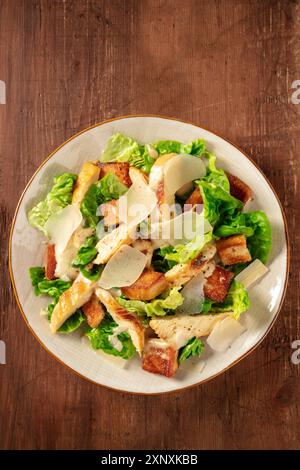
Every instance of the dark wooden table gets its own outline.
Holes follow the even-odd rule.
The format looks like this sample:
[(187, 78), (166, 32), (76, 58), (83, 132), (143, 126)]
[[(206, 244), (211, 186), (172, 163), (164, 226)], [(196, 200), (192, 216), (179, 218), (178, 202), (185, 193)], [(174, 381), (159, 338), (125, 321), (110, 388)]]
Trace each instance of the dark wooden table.
[[(0, 365), (0, 447), (7, 449), (116, 449), (172, 449), (285, 449), (300, 448), (300, 366), (291, 363), (291, 343), (300, 337), (299, 307), (300, 229), (298, 190), (299, 181), (300, 105), (291, 104), (292, 82), (300, 78), (299, 36), (300, 32), (300, 2), (284, 0), (160, 0), (55, 1), (45, 0), (0, 0), (0, 80), (6, 81), (6, 105), (0, 105), (0, 137), (1, 281), (0, 339), (7, 345), (7, 365)], [(76, 132), (104, 119), (135, 113), (161, 114), (189, 120), (212, 129), (236, 143), (252, 156), (275, 186), (286, 211), (292, 245), (292, 261), (289, 286), (281, 313), (271, 332), (256, 351), (232, 369), (210, 382), (187, 391), (163, 396), (133, 396), (107, 390), (84, 381), (58, 363), (44, 351), (25, 326), (13, 296), (8, 273), (8, 234), (15, 207), (25, 185), (38, 166), (52, 150)]]

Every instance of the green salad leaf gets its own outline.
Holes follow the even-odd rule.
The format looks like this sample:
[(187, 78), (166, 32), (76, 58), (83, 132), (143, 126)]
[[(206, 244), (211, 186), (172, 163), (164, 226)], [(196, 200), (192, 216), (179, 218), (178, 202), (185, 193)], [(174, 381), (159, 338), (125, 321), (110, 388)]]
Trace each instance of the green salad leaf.
[(179, 350), (178, 358), (179, 364), (181, 364), (187, 359), (193, 356), (200, 356), (204, 349), (204, 343), (199, 339), (195, 337), (192, 337), (186, 344), (186, 345)]
[(218, 225), (214, 231), (215, 236), (220, 237), (227, 237), (238, 234), (243, 234), (247, 237), (253, 236), (254, 232), (252, 227), (246, 225), (246, 220), (245, 213), (241, 213), (236, 216), (227, 218)]
[(235, 280), (233, 280), (231, 286), (225, 299), (222, 303), (218, 303), (212, 302), (210, 306), (210, 310), (202, 313), (209, 313), (214, 312), (218, 313), (232, 311), (235, 319), (239, 318), (240, 314), (246, 311), (250, 308), (250, 302), (249, 297), (247, 291), (243, 285)]
[(37, 296), (42, 294), (47, 295), (53, 298), (57, 302), (61, 294), (71, 286), (71, 282), (64, 281), (60, 279), (50, 280), (45, 279), (45, 269), (41, 267), (31, 267), (29, 270), (31, 281), (34, 288), (35, 293)]
[(59, 329), (58, 332), (61, 333), (67, 334), (71, 333), (75, 331), (84, 323), (86, 319), (81, 309), (78, 309), (72, 316), (67, 319)]
[(96, 256), (98, 252), (97, 253), (96, 245), (98, 240), (96, 236), (94, 235), (90, 235), (92, 236), (87, 237), (83, 244), (81, 246), (72, 264), (75, 267), (80, 267), (85, 266), (91, 262), (93, 261), (93, 260)]
[(137, 144), (138, 142), (120, 133), (118, 133), (111, 136), (100, 158), (100, 161), (105, 162), (111, 162), (115, 161), (120, 162), (127, 162), (131, 165), (136, 167), (147, 173), (149, 173), (152, 166), (155, 160), (150, 156), (146, 146)]
[(185, 244), (173, 246), (173, 251), (166, 252), (165, 257), (166, 260), (171, 261), (176, 263), (186, 263), (193, 259), (202, 251), (206, 244), (210, 242), (213, 237), (212, 232), (210, 232), (204, 235), (195, 236), (193, 240)]
[(148, 302), (137, 300), (128, 300), (122, 297), (118, 297), (117, 300), (120, 305), (126, 308), (130, 312), (135, 313), (138, 315), (145, 315), (149, 317), (156, 316), (163, 316), (180, 306), (184, 300), (183, 296), (180, 294), (179, 289), (182, 287), (174, 287), (162, 297), (152, 300)]
[(172, 153), (185, 154), (189, 154), (197, 156), (201, 156), (205, 151), (206, 147), (204, 139), (198, 139), (193, 141), (188, 144), (183, 144), (177, 141), (173, 140), (162, 140), (157, 142), (153, 145), (156, 151), (161, 155)]
[(243, 209), (243, 203), (237, 199), (230, 195), (230, 193), (221, 187), (214, 184), (201, 179), (197, 181), (203, 199), (204, 205), (204, 217), (209, 221), (212, 226), (215, 226), (219, 221), (228, 216), (233, 216)]
[(100, 220), (100, 215), (98, 215), (97, 210), (100, 204), (108, 202), (113, 199), (119, 199), (128, 189), (119, 179), (116, 175), (112, 173), (108, 173), (101, 179), (97, 182), (91, 185), (84, 198), (82, 202), (80, 207), (82, 214), (85, 218), (86, 222), (86, 225), (95, 228)]
[(83, 267), (85, 266), (80, 266), (80, 272), (81, 272), (83, 276), (92, 281), (97, 281), (99, 278), (104, 268), (104, 265), (98, 265), (94, 264), (91, 268)]
[[(53, 302), (50, 303), (47, 308), (48, 316), (48, 320), (50, 321), (55, 306), (63, 292), (71, 287), (71, 282), (67, 282), (60, 279), (50, 280), (45, 279), (45, 269), (41, 267), (31, 267), (29, 270), (31, 281), (36, 295), (47, 295), (53, 299)], [(79, 309), (69, 318), (63, 324), (58, 331), (62, 333), (70, 333), (76, 330), (85, 320), (81, 310)]]
[(118, 340), (121, 342), (122, 347), (121, 352), (113, 346), (109, 339), (109, 337), (113, 335), (115, 329), (118, 325), (108, 316), (106, 316), (97, 328), (93, 328), (88, 327), (86, 334), (90, 340), (92, 345), (93, 349), (102, 349), (105, 353), (121, 357), (124, 359), (131, 359), (135, 355), (136, 351), (130, 336), (127, 332), (123, 332), (117, 335)]
[(227, 176), (224, 170), (216, 168), (216, 156), (209, 152), (205, 152), (203, 156), (208, 160), (207, 170), (206, 174), (202, 179), (201, 177), (201, 181), (206, 181), (206, 182), (214, 184), (215, 186), (220, 187), (229, 193), (230, 191), (230, 184)]
[(152, 263), (153, 266), (155, 271), (162, 272), (164, 273), (171, 269), (171, 268), (177, 264), (177, 262), (173, 261), (167, 259), (166, 256), (168, 253), (174, 253), (174, 247), (172, 246), (168, 246), (160, 248), (157, 249), (153, 252)]
[(77, 175), (69, 173), (65, 173), (54, 178), (54, 185), (44, 200), (41, 201), (28, 212), (28, 220), (30, 225), (42, 231), (47, 237), (47, 233), (44, 226), (50, 216), (58, 212), (69, 204), (71, 203), (74, 183), (77, 179)]

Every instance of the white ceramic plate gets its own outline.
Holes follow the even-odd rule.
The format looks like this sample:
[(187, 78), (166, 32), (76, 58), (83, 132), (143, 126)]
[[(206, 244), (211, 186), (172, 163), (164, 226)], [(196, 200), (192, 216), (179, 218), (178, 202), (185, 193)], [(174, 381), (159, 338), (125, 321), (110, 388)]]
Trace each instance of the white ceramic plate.
[[(42, 164), (28, 184), (20, 200), (12, 226), (10, 245), (10, 271), (15, 294), (21, 311), (28, 326), (43, 346), (60, 361), (84, 377), (98, 384), (123, 391), (148, 394), (168, 392), (185, 388), (208, 380), (230, 367), (244, 357), (259, 344), (271, 327), (279, 311), (284, 295), (287, 280), (289, 259), (288, 244), (285, 221), (281, 206), (274, 191), (262, 173), (247, 156), (229, 142), (210, 132), (195, 125), (167, 118), (150, 116), (131, 116), (105, 122), (88, 129), (75, 136), (61, 146)], [(34, 296), (28, 273), (29, 267), (43, 265), (43, 239), (40, 233), (28, 225), (26, 215), (29, 209), (46, 194), (51, 186), (53, 176), (66, 171), (78, 172), (84, 161), (98, 159), (109, 137), (116, 132), (122, 132), (141, 142), (149, 143), (161, 139), (175, 139), (186, 143), (197, 138), (204, 138), (209, 149), (217, 155), (220, 166), (243, 179), (254, 191), (254, 201), (249, 204), (248, 210), (263, 209), (267, 214), (273, 227), (273, 247), (269, 264), (270, 271), (259, 284), (250, 289), (251, 309), (240, 319), (247, 327), (246, 332), (238, 338), (226, 353), (215, 353), (207, 347), (201, 359), (186, 361), (175, 377), (171, 379), (147, 373), (141, 369), (139, 359), (135, 358), (127, 363), (117, 358), (93, 351), (86, 340), (76, 333), (69, 335), (51, 334), (47, 320), (39, 314), (49, 300)]]

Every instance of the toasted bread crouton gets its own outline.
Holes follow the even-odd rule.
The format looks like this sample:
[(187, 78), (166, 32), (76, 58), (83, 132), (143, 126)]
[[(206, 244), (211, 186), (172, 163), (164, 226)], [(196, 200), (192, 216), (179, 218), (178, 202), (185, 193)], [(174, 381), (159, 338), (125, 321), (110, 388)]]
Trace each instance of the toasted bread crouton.
[(45, 275), (46, 279), (51, 280), (55, 279), (56, 260), (55, 253), (55, 245), (53, 244), (48, 243), (46, 247), (45, 256)]
[(216, 266), (216, 267), (211, 276), (207, 278), (206, 282), (204, 286), (204, 295), (210, 299), (216, 302), (222, 302), (225, 298), (229, 289), (232, 280), (235, 275), (231, 272), (226, 270), (220, 266)]
[(199, 338), (204, 336), (208, 336), (216, 323), (228, 316), (230, 312), (210, 315), (188, 315), (170, 316), (153, 318), (150, 322), (150, 326), (160, 338), (166, 341), (175, 349), (179, 349), (184, 346), (191, 338), (195, 337)]
[(118, 211), (119, 213), (118, 206), (118, 200), (112, 200), (108, 202), (101, 204), (100, 209), (101, 209), (101, 213), (104, 218), (104, 225), (108, 227), (113, 225), (117, 225), (119, 222)]
[(218, 254), (221, 260), (224, 265), (231, 265), (242, 262), (247, 262), (252, 260), (251, 256), (249, 251), (247, 247), (246, 239), (245, 235), (235, 235), (230, 237), (218, 240), (216, 245)]
[(179, 263), (164, 274), (169, 284), (173, 286), (180, 286), (185, 284), (200, 272), (203, 272), (204, 276), (207, 277), (211, 274), (215, 266), (214, 262), (209, 262), (214, 256), (216, 252), (216, 247), (213, 245), (209, 245), (194, 259), (188, 263)]
[(186, 199), (185, 205), (189, 205), (193, 206), (199, 204), (203, 204), (203, 199), (199, 188), (196, 188), (190, 195), (187, 200)]
[(81, 203), (86, 193), (92, 184), (96, 182), (99, 178), (100, 171), (99, 167), (91, 162), (85, 162), (83, 165), (81, 170), (76, 181), (72, 197), (72, 204)]
[(112, 163), (100, 163), (100, 179), (103, 178), (106, 174), (110, 173), (114, 173), (125, 186), (130, 187), (132, 183), (129, 174), (130, 165), (126, 162), (114, 162)]
[(100, 302), (95, 294), (93, 294), (89, 301), (85, 304), (82, 306), (82, 310), (87, 319), (87, 321), (88, 325), (92, 328), (97, 328), (103, 319), (105, 314), (104, 308), (102, 306)]
[(177, 357), (179, 352), (168, 344), (168, 343), (160, 339), (154, 338), (148, 340), (146, 344), (145, 349), (143, 353), (142, 366), (143, 369), (151, 373), (159, 374), (168, 377), (174, 376), (178, 368), (178, 362)]
[(131, 236), (131, 232), (125, 224), (121, 224), (116, 228), (106, 235), (97, 243), (96, 247), (98, 251), (98, 257), (92, 262), (95, 264), (104, 264), (118, 251), (120, 247), (126, 244), (130, 244), (132, 240)]
[(133, 242), (132, 246), (142, 252), (147, 258), (146, 268), (150, 268), (151, 267), (151, 263), (154, 249), (153, 244), (151, 240), (139, 239), (138, 239)]
[(229, 180), (230, 186), (230, 194), (241, 201), (245, 204), (247, 201), (251, 199), (253, 194), (251, 189), (249, 186), (236, 176), (227, 173), (227, 176)]
[(140, 321), (134, 314), (129, 312), (117, 302), (111, 293), (101, 288), (97, 288), (95, 292), (100, 301), (105, 307), (116, 323), (123, 329), (128, 332), (137, 351), (141, 355), (142, 351), (144, 347), (144, 329)]
[(145, 269), (139, 278), (131, 286), (123, 287), (122, 286), (121, 290), (124, 295), (130, 299), (135, 300), (140, 300), (147, 301), (152, 299), (156, 297), (169, 287), (169, 285), (163, 273), (154, 271), (149, 269)]

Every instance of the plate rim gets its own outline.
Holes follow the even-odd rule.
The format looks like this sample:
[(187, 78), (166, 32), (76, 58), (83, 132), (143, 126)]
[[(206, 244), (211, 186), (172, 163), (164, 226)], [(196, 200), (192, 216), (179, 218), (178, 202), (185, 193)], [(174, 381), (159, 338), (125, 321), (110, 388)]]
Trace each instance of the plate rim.
[[(87, 127), (73, 135), (52, 151), (38, 167), (27, 183), (19, 198), (12, 221), (10, 230), (8, 248), (8, 262), (10, 278), (15, 299), (24, 321), (28, 329), (45, 351), (53, 357), (58, 362), (81, 378), (97, 386), (106, 388), (111, 391), (132, 395), (153, 396), (178, 393), (194, 388), (210, 381), (229, 370), (252, 353), (265, 339), (270, 332), (278, 318), (280, 312), (285, 298), (289, 279), (290, 265), (290, 243), (286, 216), (282, 204), (278, 195), (272, 184), (260, 168), (256, 162), (237, 145), (228, 139), (208, 128), (191, 121), (157, 114), (132, 114), (128, 115), (123, 115), (101, 121)], [(209, 132), (233, 146), (249, 160), (260, 173), (271, 190), (277, 201), (279, 206), (284, 224), (284, 228), (286, 247), (286, 260), (285, 281), (278, 308), (272, 321), (259, 341), (240, 357), (220, 371), (207, 378), (190, 385), (177, 389), (159, 392), (139, 392), (124, 390), (99, 383), (77, 371), (67, 364), (59, 357), (49, 350), (47, 346), (42, 342), (29, 323), (20, 301), (15, 283), (12, 265), (12, 239), (16, 221), (21, 204), (26, 193), (29, 187), (36, 176), (48, 161), (61, 149), (68, 143), (82, 134), (102, 125), (112, 122), (132, 118), (156, 118), (174, 121), (185, 124), (189, 124)]]

